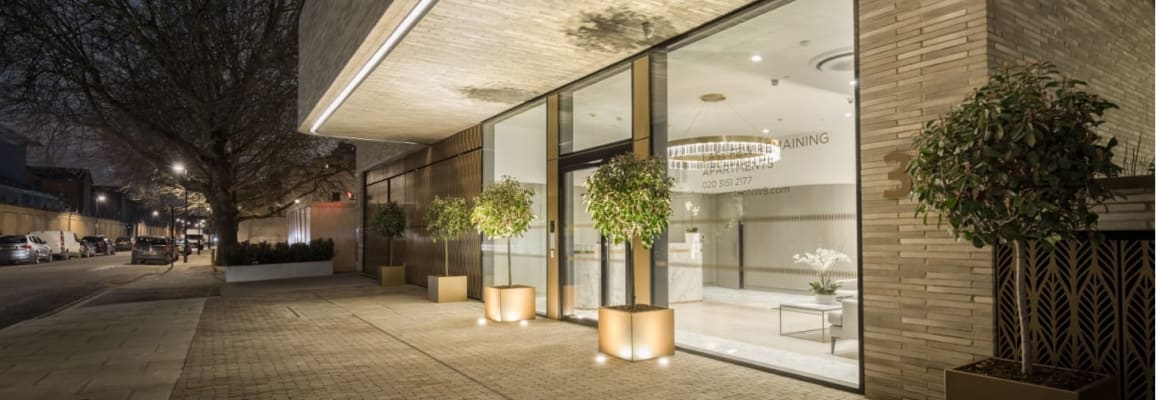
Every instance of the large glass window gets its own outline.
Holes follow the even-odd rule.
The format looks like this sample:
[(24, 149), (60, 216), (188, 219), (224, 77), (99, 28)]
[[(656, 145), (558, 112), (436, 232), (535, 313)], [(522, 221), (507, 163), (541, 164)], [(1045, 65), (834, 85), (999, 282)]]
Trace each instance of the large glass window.
[(511, 284), (534, 286), (537, 299), (536, 312), (545, 314), (547, 290), (546, 283), (546, 219), (546, 107), (544, 103), (538, 103), (517, 111), (506, 117), (485, 125), (484, 176), (487, 184), (508, 176), (518, 181), (521, 185), (534, 191), (532, 210), (535, 217), (526, 233), (513, 239), (511, 243), (513, 282), (507, 282), (509, 266), (505, 241), (487, 240), (483, 245), (484, 285), (504, 285)]
[(594, 77), (573, 89), (561, 93), (560, 113), (562, 120), (560, 135), (560, 153), (566, 154), (632, 138), (631, 74), (629, 68), (616, 68)]
[[(678, 345), (852, 387), (859, 387), (858, 238), (853, 15), (853, 0), (809, 0), (775, 4), (741, 17), (693, 41), (673, 46), (656, 64), (656, 84), (665, 89), (665, 110), (656, 110), (658, 120), (664, 117), (670, 175), (676, 179), (675, 209), (667, 242), (667, 301), (676, 311), (676, 340)], [(822, 280), (814, 267), (798, 260), (808, 253), (842, 254), (824, 275), (840, 287), (830, 296), (815, 296), (810, 283)]]

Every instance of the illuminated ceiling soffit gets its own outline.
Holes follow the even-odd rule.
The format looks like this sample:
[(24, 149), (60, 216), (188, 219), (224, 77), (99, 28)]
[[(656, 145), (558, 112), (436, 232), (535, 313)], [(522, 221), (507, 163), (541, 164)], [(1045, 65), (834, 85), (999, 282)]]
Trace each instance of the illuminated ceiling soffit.
[[(320, 135), (433, 143), (525, 101), (622, 60), (668, 38), (678, 35), (737, 9), (750, 2), (745, 0), (643, 0), (627, 2), (607, 0), (568, 1), (482, 2), (463, 0), (440, 0), (317, 130)], [(326, 99), (316, 105), (303, 126), (310, 126), (347, 79), (339, 78), (328, 90)], [(376, 50), (388, 35), (378, 34), (376, 43), (363, 43), (361, 52)], [(352, 76), (350, 70), (362, 67), (351, 61), (342, 77)]]

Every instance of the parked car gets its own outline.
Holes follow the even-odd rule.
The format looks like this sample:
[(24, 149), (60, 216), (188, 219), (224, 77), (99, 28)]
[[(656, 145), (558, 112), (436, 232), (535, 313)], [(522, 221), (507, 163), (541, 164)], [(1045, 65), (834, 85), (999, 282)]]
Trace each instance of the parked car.
[(190, 251), (202, 251), (204, 248), (204, 236), (200, 234), (187, 234), (186, 239), (189, 244)]
[(116, 250), (115, 245), (112, 240), (104, 236), (96, 235), (98, 236), (85, 236), (82, 240), (92, 248), (96, 254), (110, 255), (114, 255)]
[(52, 262), (52, 252), (48, 245), (42, 240), (31, 234), (25, 235), (14, 235), (0, 236), (0, 263), (14, 264), (21, 263), (31, 263)]
[(32, 232), (31, 234), (45, 241), (50, 248), (54, 258), (67, 260), (67, 259), (80, 256), (82, 250), (81, 242), (74, 232), (62, 230), (52, 230), (48, 231), (42, 231)]
[(151, 262), (168, 263), (176, 259), (176, 247), (168, 238), (161, 237), (137, 236), (134, 244), (130, 264), (138, 264)]
[(131, 251), (132, 249), (133, 243), (131, 239), (126, 237), (117, 237), (114, 242), (115, 251)]
[(93, 244), (86, 242), (82, 241), (80, 242), (81, 248), (79, 255), (82, 258), (87, 258), (95, 256), (96, 252)]

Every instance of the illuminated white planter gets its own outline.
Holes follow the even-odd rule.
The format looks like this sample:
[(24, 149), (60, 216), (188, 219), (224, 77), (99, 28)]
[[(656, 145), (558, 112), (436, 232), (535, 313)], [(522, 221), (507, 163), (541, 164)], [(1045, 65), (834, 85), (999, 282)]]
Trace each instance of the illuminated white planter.
[(486, 318), (494, 321), (505, 322), (531, 320), (536, 318), (535, 307), (535, 287), (516, 285), (515, 286), (493, 287), (485, 287), (483, 297)]
[(406, 284), (405, 273), (405, 266), (379, 266), (379, 273), (380, 283), (382, 287), (390, 287), (403, 286)]
[(443, 302), (463, 302), (467, 300), (467, 276), (463, 275), (457, 276), (444, 276), (430, 275), (428, 278), (428, 297), (430, 301), (442, 303)]
[(673, 309), (651, 306), (642, 306), (634, 311), (623, 309), (625, 306), (599, 308), (598, 330), (599, 334), (599, 349), (601, 353), (631, 361), (639, 361), (674, 355), (675, 350), (674, 339), (674, 318)]

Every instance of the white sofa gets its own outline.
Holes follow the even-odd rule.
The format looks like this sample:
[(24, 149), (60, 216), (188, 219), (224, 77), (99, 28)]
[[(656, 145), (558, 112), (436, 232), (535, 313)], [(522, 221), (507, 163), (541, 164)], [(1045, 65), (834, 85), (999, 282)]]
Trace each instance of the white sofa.
[(859, 326), (859, 309), (858, 300), (854, 298), (842, 299), (842, 310), (831, 312), (827, 314), (828, 322), (831, 323), (830, 331), (831, 341), (831, 352), (833, 355), (837, 340), (842, 339), (854, 339), (858, 338)]
[(835, 297), (839, 299), (848, 298), (858, 298), (858, 279), (847, 279), (845, 280), (838, 280), (834, 282), (840, 286), (835, 292)]

